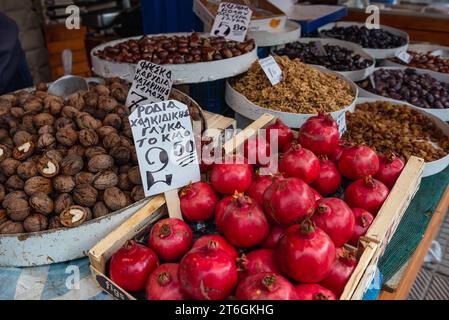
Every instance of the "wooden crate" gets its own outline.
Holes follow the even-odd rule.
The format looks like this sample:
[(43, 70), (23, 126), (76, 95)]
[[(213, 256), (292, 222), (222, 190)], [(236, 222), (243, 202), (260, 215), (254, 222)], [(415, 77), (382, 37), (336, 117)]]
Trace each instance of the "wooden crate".
[[(348, 282), (340, 300), (360, 300), (369, 287), (374, 277), (377, 264), (379, 259), (402, 217), (419, 185), (424, 163), (422, 159), (411, 157), (407, 163), (402, 173), (376, 217), (366, 236), (362, 238), (357, 249), (359, 260), (357, 267)], [(91, 263), (91, 269), (97, 283), (107, 292), (117, 299), (135, 299), (135, 297), (125, 291), (112, 282), (107, 276), (107, 262), (116, 251), (128, 240), (150, 230), (152, 224), (166, 214), (165, 202), (164, 197), (159, 195), (150, 200), (148, 204), (110, 234), (89, 251), (89, 256)], [(225, 143), (224, 149), (227, 154), (231, 153), (247, 139), (256, 134), (257, 130), (261, 129), (274, 122), (275, 118), (271, 115), (265, 114), (248, 126)]]

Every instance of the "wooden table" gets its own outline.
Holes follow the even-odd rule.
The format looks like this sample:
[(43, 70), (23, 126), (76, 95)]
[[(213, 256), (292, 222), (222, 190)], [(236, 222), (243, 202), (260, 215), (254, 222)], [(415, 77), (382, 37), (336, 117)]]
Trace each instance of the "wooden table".
[(429, 223), (422, 240), (416, 250), (414, 254), (410, 259), (406, 266), (402, 271), (402, 274), (397, 275), (400, 279), (397, 289), (393, 292), (389, 292), (383, 289), (378, 300), (403, 300), (407, 299), (410, 290), (414, 282), (421, 267), (432, 242), (436, 238), (449, 206), (449, 186), (448, 186), (439, 203)]

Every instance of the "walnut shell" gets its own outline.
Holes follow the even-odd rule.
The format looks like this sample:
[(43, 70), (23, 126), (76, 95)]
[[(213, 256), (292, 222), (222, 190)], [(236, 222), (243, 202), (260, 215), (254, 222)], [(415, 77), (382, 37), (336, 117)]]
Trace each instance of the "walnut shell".
[(59, 164), (60, 164), (63, 158), (63, 156), (60, 150), (52, 149), (54, 150), (48, 150), (44, 155), (45, 157), (51, 159)]
[(141, 177), (140, 175), (140, 171), (138, 166), (134, 166), (129, 170), (128, 175), (129, 180), (135, 185), (141, 185), (142, 183)]
[(100, 201), (95, 204), (93, 208), (93, 216), (94, 218), (98, 218), (106, 215), (110, 213), (110, 211), (106, 205), (102, 202)]
[(30, 213), (30, 209), (28, 201), (22, 199), (17, 198), (13, 201), (8, 202), (8, 204), (6, 208), (8, 217), (12, 220), (15, 221), (23, 221)]
[(8, 220), (0, 224), (0, 234), (15, 234), (22, 233), (25, 231), (22, 223), (20, 222), (16, 222)]
[(84, 102), (87, 107), (93, 107), (93, 108), (97, 107), (98, 99), (98, 93), (97, 93), (94, 91), (87, 91), (83, 96)]
[(34, 151), (35, 147), (34, 143), (32, 141), (28, 141), (24, 143), (16, 146), (13, 151), (12, 154), (15, 159), (22, 161), (26, 159), (32, 155)]
[(56, 139), (54, 135), (49, 133), (45, 133), (41, 135), (40, 135), (38, 139), (37, 145), (38, 149), (43, 150), (49, 148), (54, 148), (56, 145)]
[(21, 145), (29, 141), (33, 141), (33, 136), (29, 133), (26, 131), (22, 131), (22, 130), (16, 132), (13, 137), (14, 144), (17, 146)]
[(95, 130), (101, 127), (102, 122), (92, 117), (89, 113), (83, 112), (81, 113), (80, 113), (76, 116), (75, 120), (77, 124), (80, 129), (90, 129)]
[(50, 194), (53, 190), (52, 183), (51, 179), (39, 176), (36, 176), (29, 179), (25, 182), (24, 190), (26, 194), (30, 196), (38, 192), (42, 192), (46, 194)]
[(72, 119), (65, 117), (61, 117), (57, 119), (54, 126), (57, 131), (60, 130), (64, 128), (70, 128), (74, 130), (76, 129), (76, 126)]
[(84, 129), (79, 132), (79, 142), (85, 147), (89, 147), (97, 145), (99, 142), (99, 138), (97, 134), (94, 130), (90, 129)]
[(66, 175), (73, 176), (75, 175), (83, 169), (84, 165), (84, 163), (82, 157), (77, 155), (68, 155), (61, 161), (60, 166), (62, 173)]
[(123, 165), (129, 162), (131, 155), (130, 150), (128, 147), (122, 146), (118, 146), (111, 149), (110, 149), (109, 153), (114, 159), (115, 163), (119, 165)]
[(43, 110), (43, 106), (42, 102), (37, 99), (32, 99), (23, 104), (23, 107), (26, 112), (29, 113), (35, 114), (42, 111)]
[(54, 208), (54, 204), (52, 199), (46, 194), (39, 192), (37, 192), (31, 196), (29, 201), (30, 205), (36, 212), (41, 213), (47, 215), (53, 212)]
[(81, 206), (73, 205), (75, 206), (71, 206), (65, 210), (59, 215), (60, 221), (61, 224), (67, 227), (76, 227), (80, 225), (85, 222), (88, 216), (88, 213), (87, 208)]
[(53, 178), (53, 186), (56, 191), (60, 193), (68, 193), (72, 191), (75, 187), (75, 180), (72, 176), (64, 175), (59, 175)]
[(64, 106), (61, 111), (61, 115), (67, 118), (72, 119), (73, 119), (79, 114), (79, 110), (71, 106)]
[(7, 209), (8, 204), (13, 202), (17, 199), (29, 200), (25, 192), (23, 191), (14, 191), (9, 193), (4, 197), (2, 204), (3, 208)]
[(99, 97), (98, 102), (98, 107), (103, 110), (107, 112), (115, 111), (114, 110), (118, 104), (116, 100), (113, 97), (109, 96), (105, 96), (103, 95)]
[(4, 159), (9, 158), (11, 157), (12, 153), (11, 149), (5, 145), (1, 144), (0, 145), (0, 161), (1, 163)]
[(6, 193), (4, 186), (1, 183), (0, 186), (0, 202), (2, 202), (4, 200)]
[(52, 230), (61, 228), (65, 227), (61, 224), (60, 220), (60, 217), (58, 216), (54, 216), (49, 219), (48, 230)]
[(111, 211), (115, 211), (125, 207), (127, 206), (127, 200), (126, 196), (121, 190), (116, 187), (112, 187), (105, 190), (103, 196), (103, 201), (106, 205)]
[(54, 116), (49, 113), (40, 113), (33, 116), (33, 123), (35, 127), (40, 128), (46, 125), (50, 125), (51, 126), (54, 124), (55, 120)]
[(17, 175), (11, 175), (5, 183), (5, 187), (9, 190), (13, 191), (14, 190), (23, 190), (24, 186), (24, 181)]
[(24, 229), (28, 232), (37, 232), (45, 230), (48, 228), (48, 219), (45, 215), (37, 213), (35, 213), (30, 215), (23, 221), (23, 225)]
[(120, 116), (118, 114), (114, 113), (109, 113), (111, 114), (106, 115), (104, 119), (103, 120), (103, 125), (113, 127), (118, 130), (121, 128), (122, 120)]
[(4, 174), (4, 175), (8, 177), (13, 175), (16, 174), (17, 169), (21, 163), (21, 162), (15, 159), (11, 158), (7, 158), (0, 162), (0, 172), (1, 170)]
[(58, 162), (55, 161), (51, 159), (45, 157), (41, 157), (37, 163), (36, 166), (39, 173), (43, 176), (48, 178), (56, 176), (59, 172), (60, 170)]
[(6, 221), (8, 220), (7, 214), (5, 209), (0, 209), (0, 224), (1, 224)]
[(45, 109), (48, 111), (53, 115), (57, 116), (58, 115), (61, 113), (63, 106), (61, 102), (57, 101), (50, 101), (48, 105), (48, 109)]
[(78, 133), (72, 128), (68, 126), (65, 127), (60, 129), (59, 128), (56, 134), (56, 138), (58, 142), (64, 146), (70, 147), (74, 145), (77, 141), (78, 139)]
[(98, 136), (102, 139), (107, 136), (111, 134), (112, 133), (117, 133), (117, 130), (114, 128), (110, 126), (103, 126), (97, 129)]
[(82, 171), (75, 175), (75, 183), (76, 185), (87, 184), (92, 184), (94, 178), (94, 174), (89, 172)]
[(92, 146), (94, 147), (87, 148), (85, 154), (85, 156), (89, 159), (90, 159), (96, 155), (107, 154), (107, 152), (103, 147), (99, 146)]
[(145, 198), (144, 190), (142, 185), (138, 185), (134, 187), (131, 192), (131, 197), (134, 202), (136, 202)]
[(67, 155), (77, 155), (81, 157), (83, 157), (85, 156), (86, 148), (83, 146), (79, 144), (77, 144), (70, 147), (71, 148), (67, 151)]
[(133, 187), (133, 184), (129, 181), (127, 173), (121, 173), (118, 175), (119, 181), (117, 187), (124, 191), (131, 191)]
[(96, 174), (93, 179), (92, 184), (96, 189), (100, 190), (104, 190), (108, 188), (113, 187), (117, 185), (119, 181), (117, 174), (116, 175), (113, 171), (107, 170), (106, 171), (102, 171)]
[(26, 180), (37, 175), (38, 173), (37, 168), (35, 162), (31, 160), (27, 160), (19, 165), (17, 168), (17, 174), (21, 179)]
[(97, 201), (98, 196), (98, 192), (95, 188), (88, 184), (83, 184), (81, 185), (77, 185), (74, 190), (73, 193), (73, 197), (74, 203), (75, 203), (82, 206), (89, 207), (93, 206)]
[(111, 169), (114, 164), (114, 161), (112, 157), (108, 155), (96, 155), (89, 160), (88, 165), (88, 170), (93, 173), (96, 173), (100, 171)]
[(56, 131), (53, 126), (46, 125), (42, 127), (38, 130), (39, 137), (40, 136), (45, 134), (49, 134), (53, 135), (57, 132)]
[(111, 149), (115, 147), (120, 146), (121, 142), (120, 136), (116, 133), (111, 133), (103, 138), (102, 142), (104, 147), (107, 149)]
[(107, 87), (107, 86), (100, 84), (99, 84), (95, 86), (95, 92), (97, 92), (99, 96), (100, 95), (106, 95), (106, 96), (110, 94), (110, 92), (108, 88)]
[(55, 214), (59, 215), (62, 212), (67, 208), (74, 204), (73, 201), (72, 197), (70, 194), (66, 193), (62, 193), (55, 199), (54, 204), (54, 210)]

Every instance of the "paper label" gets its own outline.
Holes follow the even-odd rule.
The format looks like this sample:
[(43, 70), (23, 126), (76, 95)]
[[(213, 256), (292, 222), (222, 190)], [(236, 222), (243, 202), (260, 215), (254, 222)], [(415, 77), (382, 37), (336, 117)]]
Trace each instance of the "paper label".
[(128, 296), (123, 291), (123, 290), (118, 287), (113, 283), (106, 278), (102, 276), (98, 275), (96, 275), (96, 279), (98, 283), (101, 287), (102, 288), (115, 298), (121, 300), (129, 300)]
[(403, 62), (407, 64), (409, 64), (412, 59), (412, 56), (405, 51), (404, 51), (397, 53), (395, 56)]
[(322, 43), (320, 42), (322, 41), (314, 41), (314, 46), (316, 49), (318, 54), (322, 56), (326, 56), (327, 54), (327, 53)]
[(372, 88), (372, 89), (376, 89), (376, 85), (373, 74), (372, 73), (369, 77), (370, 84)]
[(142, 60), (138, 62), (133, 81), (126, 100), (126, 105), (132, 113), (136, 107), (140, 105), (167, 100), (170, 94), (173, 83), (172, 76), (172, 72), (168, 69), (164, 67), (145, 60)]
[(345, 112), (341, 112), (343, 113), (340, 113), (336, 120), (336, 121), (338, 125), (339, 131), (340, 136), (344, 135), (343, 134), (346, 130), (346, 121)]
[(261, 66), (264, 72), (273, 86), (280, 82), (282, 79), (282, 71), (273, 56), (267, 56), (269, 57), (263, 59), (259, 59), (259, 63)]
[(240, 42), (244, 41), (246, 34), (248, 30), (252, 14), (252, 10), (248, 6), (234, 3), (221, 2), (211, 30), (211, 36), (222, 36), (229, 40), (232, 40)]
[(138, 105), (129, 118), (135, 144), (144, 191), (146, 197), (182, 187), (192, 182), (200, 181), (200, 174), (194, 134), (187, 105), (175, 100), (168, 100), (144, 105)]

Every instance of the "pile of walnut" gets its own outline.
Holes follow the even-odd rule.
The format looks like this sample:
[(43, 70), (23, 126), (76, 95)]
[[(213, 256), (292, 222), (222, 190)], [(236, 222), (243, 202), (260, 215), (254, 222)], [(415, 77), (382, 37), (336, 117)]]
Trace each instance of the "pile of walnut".
[(87, 221), (123, 208), (144, 197), (135, 149), (124, 103), (128, 92), (128, 85), (116, 79), (108, 79), (105, 84), (91, 84), (89, 92), (78, 92), (64, 100), (59, 97), (48, 94), (46, 85), (40, 83), (34, 92), (21, 91), (17, 93), (0, 96), (0, 204), (0, 234), (10, 234), (26, 232), (33, 232), (64, 227), (76, 227)]

